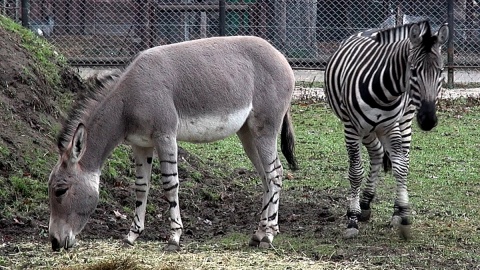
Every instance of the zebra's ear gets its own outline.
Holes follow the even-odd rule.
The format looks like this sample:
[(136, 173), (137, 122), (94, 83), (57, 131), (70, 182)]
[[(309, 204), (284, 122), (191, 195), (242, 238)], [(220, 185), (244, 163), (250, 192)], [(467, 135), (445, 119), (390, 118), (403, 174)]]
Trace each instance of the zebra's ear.
[(420, 35), (420, 26), (417, 24), (413, 24), (410, 29), (409, 34), (409, 38), (412, 45), (416, 46), (420, 45), (422, 41), (422, 37)]
[(437, 35), (437, 40), (438, 44), (442, 45), (443, 44), (448, 40), (449, 36), (449, 29), (447, 24), (445, 24), (438, 30)]

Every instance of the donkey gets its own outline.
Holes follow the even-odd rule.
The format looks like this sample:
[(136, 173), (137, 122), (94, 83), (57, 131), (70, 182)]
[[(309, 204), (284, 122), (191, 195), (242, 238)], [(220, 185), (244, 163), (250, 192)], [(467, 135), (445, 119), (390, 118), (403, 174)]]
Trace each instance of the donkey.
[(59, 158), (50, 175), (48, 184), (50, 209), (49, 233), (53, 251), (74, 246), (76, 235), (80, 233), (97, 205), (99, 197), (99, 184), (102, 166), (115, 147), (124, 142), (132, 146), (136, 169), (135, 191), (136, 195), (135, 216), (125, 242), (132, 245), (143, 230), (151, 175), (153, 151), (157, 151), (160, 164), (162, 184), (169, 205), (170, 219), (170, 235), (165, 250), (178, 250), (183, 227), (180, 212), (178, 195), (179, 181), (177, 171), (177, 141), (204, 143), (224, 139), (236, 132), (247, 155), (262, 179), (263, 187), (263, 199), (260, 222), (250, 241), (250, 246), (271, 247), (274, 236), (279, 232), (278, 219), (279, 199), (282, 186), (283, 170), (277, 151), (277, 135), (281, 132), (281, 150), (293, 171), (298, 168), (294, 152), (294, 133), (289, 111), (294, 87), (294, 77), (292, 69), (284, 56), (264, 39), (248, 36), (216, 37), (150, 48), (140, 53), (114, 82), (85, 101), (77, 103), (64, 125), (58, 139)]

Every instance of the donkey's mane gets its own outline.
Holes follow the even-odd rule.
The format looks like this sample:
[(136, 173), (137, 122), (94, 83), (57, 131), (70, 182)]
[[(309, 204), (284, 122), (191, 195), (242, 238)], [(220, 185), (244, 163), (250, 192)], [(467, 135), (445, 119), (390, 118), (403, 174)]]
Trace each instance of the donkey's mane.
[(116, 80), (120, 74), (119, 72), (114, 72), (102, 78), (98, 75), (88, 80), (93, 86), (84, 93), (80, 94), (80, 97), (76, 100), (69, 113), (57, 138), (57, 145), (60, 153), (63, 153), (70, 142), (79, 124), (87, 121), (92, 111), (102, 102), (111, 90)]
[(428, 38), (432, 36), (431, 31), (430, 24), (428, 20), (424, 20), (426, 21), (421, 21), (416, 23), (412, 23), (390, 28), (378, 30), (379, 29), (368, 30), (361, 33), (362, 36), (368, 36), (370, 37), (379, 43), (384, 44), (396, 42), (405, 40), (409, 38), (410, 29), (414, 24), (418, 24), (420, 28), (420, 36), (426, 35)]

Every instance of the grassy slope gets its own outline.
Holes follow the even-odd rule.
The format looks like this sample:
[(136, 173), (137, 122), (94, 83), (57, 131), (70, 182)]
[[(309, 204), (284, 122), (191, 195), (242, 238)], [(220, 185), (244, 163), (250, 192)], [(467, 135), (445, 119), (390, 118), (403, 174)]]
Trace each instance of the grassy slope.
[[(213, 268), (244, 269), (261, 266), (265, 269), (284, 268), (320, 269), (390, 268), (398, 269), (419, 268), (440, 268), (461, 269), (475, 267), (480, 263), (479, 209), (480, 185), (478, 178), (479, 161), (476, 157), (480, 143), (480, 130), (476, 127), (480, 119), (480, 107), (470, 107), (466, 100), (442, 105), (443, 109), (439, 114), (441, 123), (434, 131), (427, 133), (415, 130), (409, 180), (410, 197), (414, 212), (413, 239), (408, 242), (401, 241), (395, 233), (385, 225), (391, 213), (395, 183), (390, 175), (379, 183), (378, 193), (371, 222), (361, 225), (361, 235), (353, 240), (345, 240), (340, 237), (344, 225), (345, 201), (336, 210), (337, 220), (326, 228), (330, 233), (321, 238), (316, 237), (314, 232), (306, 231), (300, 236), (284, 230), (275, 240), (276, 249), (268, 251), (247, 248), (248, 235), (239, 234), (225, 235), (207, 242), (189, 244), (180, 254), (163, 253), (158, 247), (164, 244), (156, 242), (140, 243), (134, 249), (122, 249), (116, 241), (84, 242), (79, 249), (50, 256), (49, 245), (34, 243), (23, 244), (24, 251), (7, 261), (17, 266), (41, 266), (49, 268), (55, 265), (70, 265), (76, 269), (114, 258), (132, 258), (139, 261), (137, 266), (141, 268), (172, 269), (209, 269)], [(347, 165), (341, 125), (324, 104), (299, 105), (293, 106), (293, 119), (296, 127), (297, 143), (297, 155), (303, 169), (294, 173), (294, 179), (284, 181), (283, 200), (310, 200), (300, 191), (307, 187), (316, 190), (330, 190), (337, 193), (344, 193), (349, 185), (346, 179)], [(204, 145), (180, 144), (187, 150), (205, 159), (227, 164), (231, 168), (252, 168), (241, 149), (238, 139), (234, 137), (223, 141)], [(247, 184), (245, 188), (254, 188), (254, 184)]]

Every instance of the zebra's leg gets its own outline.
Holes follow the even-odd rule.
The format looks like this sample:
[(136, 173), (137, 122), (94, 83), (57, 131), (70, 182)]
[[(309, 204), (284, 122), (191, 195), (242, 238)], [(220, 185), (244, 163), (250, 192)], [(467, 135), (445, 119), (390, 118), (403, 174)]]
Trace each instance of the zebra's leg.
[(134, 219), (130, 228), (129, 234), (125, 237), (124, 242), (128, 244), (133, 245), (135, 241), (144, 230), (144, 224), (146, 209), (147, 200), (150, 184), (152, 164), (153, 148), (145, 148), (136, 146), (132, 146), (136, 167), (135, 194), (136, 194), (135, 213)]
[(370, 169), (368, 178), (364, 189), (362, 195), (360, 202), (361, 213), (359, 217), (359, 221), (368, 221), (371, 216), (371, 210), (370, 205), (375, 195), (376, 191), (376, 186), (378, 178), (378, 174), (382, 166), (383, 162), (383, 156), (384, 152), (382, 144), (374, 132), (363, 138), (363, 143), (367, 149), (369, 155), (370, 161)]
[(349, 124), (345, 124), (345, 139), (347, 151), (349, 159), (349, 169), (348, 176), (351, 188), (348, 200), (349, 200), (349, 207), (347, 213), (348, 222), (344, 237), (347, 238), (352, 238), (358, 235), (358, 218), (361, 214), (359, 197), (360, 193), (360, 187), (362, 183), (364, 175), (364, 171), (361, 158), (360, 145), (361, 137), (355, 133)]
[(382, 141), (385, 149), (389, 152), (392, 163), (392, 171), (397, 183), (396, 194), (394, 205), (394, 212), (391, 223), (394, 227), (398, 228), (401, 237), (405, 239), (410, 238), (410, 229), (411, 225), (409, 200), (407, 186), (407, 178), (409, 167), (409, 161), (408, 156), (404, 151), (402, 144), (402, 138), (400, 130), (397, 125), (387, 136), (386, 139)]
[(163, 188), (166, 194), (166, 199), (169, 205), (170, 219), (170, 234), (166, 249), (168, 251), (175, 251), (180, 249), (180, 245), (179, 243), (183, 228), (183, 224), (181, 219), (178, 194), (179, 186), (177, 159), (178, 152), (176, 138), (172, 136), (165, 135), (157, 139), (157, 150), (159, 158), (161, 173), (161, 177)]
[[(265, 136), (261, 137), (255, 137), (253, 140), (253, 145), (247, 142), (249, 148), (254, 146), (258, 154), (258, 159), (253, 159), (261, 162), (261, 166), (258, 164), (254, 166), (263, 168), (263, 172), (261, 173), (264, 192), (263, 191), (263, 196), (260, 221), (257, 229), (252, 236), (249, 245), (254, 246), (259, 246), (263, 248), (268, 248), (272, 246), (273, 238), (279, 233), (278, 216), (280, 194), (282, 186), (283, 168), (278, 157), (276, 145), (277, 145), (276, 136)], [(252, 160), (253, 163), (258, 162)]]

